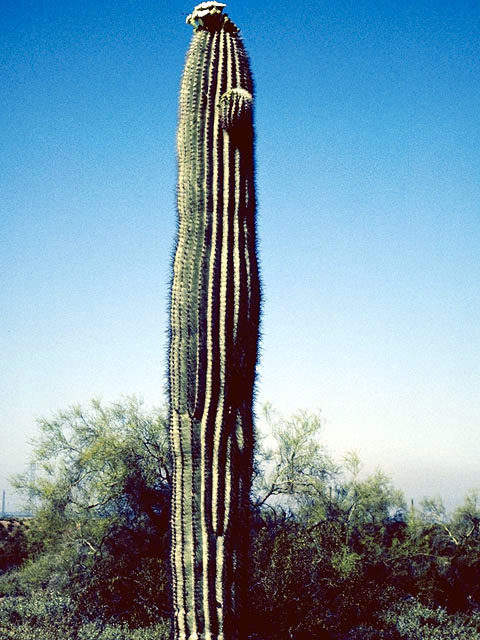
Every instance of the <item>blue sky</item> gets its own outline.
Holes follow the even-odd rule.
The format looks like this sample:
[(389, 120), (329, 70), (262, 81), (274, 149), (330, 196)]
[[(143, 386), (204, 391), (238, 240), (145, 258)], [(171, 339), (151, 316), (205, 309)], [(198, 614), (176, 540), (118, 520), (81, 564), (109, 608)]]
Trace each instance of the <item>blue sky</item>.
[[(364, 1), (301, 3), (273, 2), (249, 3), (232, 0), (226, 10), (242, 30), (256, 81), (258, 220), (264, 294), (262, 357), (259, 369), (258, 402), (270, 401), (286, 413), (298, 408), (322, 409), (325, 443), (335, 456), (356, 449), (369, 472), (378, 464), (410, 498), (441, 494), (450, 508), (480, 482), (478, 477), (480, 396), (480, 146), (479, 5), (474, 1)], [(175, 137), (179, 80), (192, 29), (183, 23), (194, 4), (128, 0), (74, 3), (58, 0), (4, 0), (0, 9), (1, 122), (0, 135), (0, 263), (1, 433), (0, 488), (8, 488), (5, 477), (26, 467), (29, 438), (36, 434), (35, 418), (98, 395), (107, 402), (135, 392), (150, 405), (164, 402), (168, 288), (175, 229)]]

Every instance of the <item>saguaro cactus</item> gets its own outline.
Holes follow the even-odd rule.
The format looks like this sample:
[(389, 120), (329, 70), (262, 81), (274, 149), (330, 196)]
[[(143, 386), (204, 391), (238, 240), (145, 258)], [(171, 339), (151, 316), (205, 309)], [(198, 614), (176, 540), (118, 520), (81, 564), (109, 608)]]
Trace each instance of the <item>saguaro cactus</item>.
[(257, 354), (260, 292), (256, 253), (253, 136), (253, 85), (247, 56), (235, 24), (223, 13), (224, 3), (205, 2), (197, 6), (186, 21), (195, 28), (181, 83), (178, 135), (178, 233), (171, 294), (171, 325), (169, 375), (171, 415), (170, 420), (170, 442), (174, 469), (171, 525), (174, 631), (176, 640), (230, 640), (242, 637), (242, 601), (248, 537), (248, 517), (252, 462), (253, 434), (252, 402)]

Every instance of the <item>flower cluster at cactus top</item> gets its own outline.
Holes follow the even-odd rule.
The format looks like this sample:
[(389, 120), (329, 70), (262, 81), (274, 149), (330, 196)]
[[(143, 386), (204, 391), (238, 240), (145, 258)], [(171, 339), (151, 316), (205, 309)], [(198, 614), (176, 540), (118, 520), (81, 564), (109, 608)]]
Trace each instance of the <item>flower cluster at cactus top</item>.
[(196, 6), (191, 14), (187, 16), (186, 23), (191, 25), (196, 29), (204, 27), (205, 23), (204, 19), (213, 16), (217, 17), (221, 16), (224, 8), (226, 4), (213, 1), (203, 2)]

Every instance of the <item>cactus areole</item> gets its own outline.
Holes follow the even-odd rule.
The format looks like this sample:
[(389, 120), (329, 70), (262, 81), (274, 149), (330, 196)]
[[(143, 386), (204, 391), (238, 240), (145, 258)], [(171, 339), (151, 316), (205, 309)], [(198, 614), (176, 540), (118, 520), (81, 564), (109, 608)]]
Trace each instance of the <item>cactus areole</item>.
[(171, 527), (171, 557), (175, 640), (234, 640), (244, 637), (245, 616), (243, 610), (249, 530), (248, 521), (253, 442), (253, 422), (252, 407), (258, 339), (260, 291), (256, 253), (253, 127), (253, 85), (247, 56), (236, 26), (223, 11), (224, 4), (206, 1), (196, 7), (186, 21), (195, 28), (181, 83), (178, 134), (178, 232), (171, 291), (169, 373), (170, 411), (170, 442), (173, 465), (173, 485)]

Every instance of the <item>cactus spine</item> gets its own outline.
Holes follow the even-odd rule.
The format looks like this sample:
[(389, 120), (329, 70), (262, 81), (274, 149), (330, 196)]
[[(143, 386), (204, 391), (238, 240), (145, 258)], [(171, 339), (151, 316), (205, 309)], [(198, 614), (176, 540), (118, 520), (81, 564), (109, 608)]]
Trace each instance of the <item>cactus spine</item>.
[(205, 2), (197, 6), (186, 21), (195, 28), (181, 83), (178, 135), (178, 232), (171, 291), (169, 376), (170, 406), (170, 443), (173, 462), (173, 486), (171, 522), (172, 546), (171, 550), (175, 639), (180, 640), (230, 640), (242, 637), (242, 607), (248, 537), (248, 518), (253, 446), (253, 423), (252, 406), (258, 339), (260, 292), (256, 253), (253, 137), (253, 86), (248, 60), (236, 26), (223, 11), (223, 3)]

